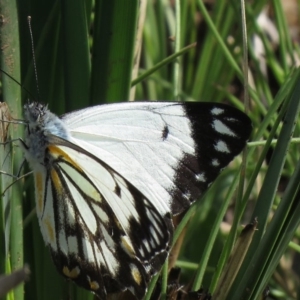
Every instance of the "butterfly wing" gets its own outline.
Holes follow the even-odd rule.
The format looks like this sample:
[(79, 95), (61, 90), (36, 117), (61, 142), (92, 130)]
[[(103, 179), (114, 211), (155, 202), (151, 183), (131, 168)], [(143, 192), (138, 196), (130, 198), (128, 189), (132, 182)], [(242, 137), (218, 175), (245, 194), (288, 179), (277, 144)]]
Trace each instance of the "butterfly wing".
[(149, 103), (129, 103), (98, 106), (64, 115), (61, 121), (41, 104), (35, 103), (25, 105), (25, 115), (28, 121), (27, 134), (24, 145), (24, 152), (34, 171), (35, 176), (37, 211), (41, 229), (46, 244), (50, 247), (53, 259), (59, 272), (76, 283), (104, 298), (107, 294), (129, 289), (140, 299), (144, 295), (148, 281), (160, 268), (167, 256), (173, 229), (170, 214), (177, 214), (189, 207), (191, 203), (201, 196), (223, 168), (242, 150), (251, 132), (251, 124), (249, 118), (241, 112), (225, 105), (209, 103)]
[(187, 208), (204, 193), (220, 172), (243, 148), (251, 132), (251, 123), (249, 118), (239, 110), (225, 105), (214, 103), (179, 103), (157, 102), (136, 102), (132, 103), (111, 104), (93, 107), (67, 114), (61, 118), (70, 130), (73, 142), (99, 158), (125, 178), (150, 200), (155, 207), (163, 214), (170, 211), (174, 214), (178, 214)]
[(53, 259), (57, 268), (61, 274), (87, 289), (93, 291), (103, 299), (107, 293), (112, 293), (127, 289), (131, 290), (140, 300), (146, 291), (146, 285), (153, 274), (158, 271), (166, 258), (172, 233), (172, 226), (169, 214), (162, 215), (144, 195), (125, 179), (100, 160), (81, 148), (57, 137), (52, 136), (51, 143), (46, 150), (46, 159), (48, 163), (47, 172), (35, 172), (37, 212), (44, 240), (50, 247)]

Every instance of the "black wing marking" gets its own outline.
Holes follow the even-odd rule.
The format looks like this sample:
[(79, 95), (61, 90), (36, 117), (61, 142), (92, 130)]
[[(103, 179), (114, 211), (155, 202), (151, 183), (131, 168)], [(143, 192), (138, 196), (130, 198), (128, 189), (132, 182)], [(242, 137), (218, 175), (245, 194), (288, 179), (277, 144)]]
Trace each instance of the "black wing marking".
[(178, 163), (176, 170), (175, 187), (170, 190), (172, 196), (172, 212), (176, 214), (189, 207), (191, 203), (198, 199), (203, 195), (219, 174), (243, 149), (251, 133), (252, 128), (250, 119), (243, 113), (237, 109), (225, 105), (213, 103), (201, 103), (200, 107), (195, 103), (184, 103), (186, 114), (190, 120), (192, 136), (195, 142), (195, 155), (186, 153)]

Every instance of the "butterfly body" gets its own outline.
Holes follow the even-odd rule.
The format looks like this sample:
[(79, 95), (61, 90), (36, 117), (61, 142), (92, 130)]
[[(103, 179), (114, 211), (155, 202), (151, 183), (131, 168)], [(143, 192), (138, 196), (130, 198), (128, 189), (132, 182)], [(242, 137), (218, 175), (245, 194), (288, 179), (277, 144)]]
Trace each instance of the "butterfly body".
[(128, 289), (140, 300), (145, 293), (150, 278), (160, 269), (168, 254), (173, 232), (171, 216), (182, 212), (203, 194), (219, 173), (243, 148), (251, 132), (251, 123), (248, 117), (241, 112), (225, 105), (209, 103), (185, 103), (141, 102), (98, 106), (76, 111), (58, 118), (43, 105), (35, 103), (25, 105), (25, 117), (28, 123), (24, 149), (25, 155), (34, 172), (37, 213), (44, 240), (49, 247), (55, 264), (59, 272), (64, 276), (96, 294), (103, 300), (108, 293), (114, 293)]

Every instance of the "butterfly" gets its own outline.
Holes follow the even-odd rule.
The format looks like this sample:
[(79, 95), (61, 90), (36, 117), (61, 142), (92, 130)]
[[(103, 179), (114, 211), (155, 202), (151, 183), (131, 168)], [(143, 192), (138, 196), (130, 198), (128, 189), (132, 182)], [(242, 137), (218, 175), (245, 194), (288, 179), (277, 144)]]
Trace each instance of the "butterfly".
[(26, 158), (34, 172), (35, 186), (36, 211), (44, 241), (49, 248), (55, 265), (59, 273), (105, 300), (107, 294), (128, 290), (140, 299), (144, 296), (151, 277), (158, 272), (168, 256), (173, 232), (172, 217), (187, 210), (193, 202), (200, 198), (222, 170), (244, 147), (251, 133), (251, 122), (247, 115), (230, 106), (214, 103), (139, 102), (101, 105), (72, 112), (59, 117), (49, 111), (48, 107), (36, 102), (24, 105), (24, 115), (26, 122), (26, 133), (22, 146)]

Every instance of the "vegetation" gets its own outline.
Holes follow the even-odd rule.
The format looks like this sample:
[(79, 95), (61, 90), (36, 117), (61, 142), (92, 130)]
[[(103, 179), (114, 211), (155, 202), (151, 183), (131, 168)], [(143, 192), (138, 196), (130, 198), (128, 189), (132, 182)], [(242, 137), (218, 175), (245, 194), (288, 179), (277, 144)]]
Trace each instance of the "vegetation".
[[(227, 103), (243, 110), (246, 102), (247, 112), (253, 122), (253, 133), (242, 162), (242, 156), (238, 157), (221, 175), (202, 199), (191, 208), (177, 228), (175, 239), (182, 230), (179, 260), (175, 264), (181, 268), (181, 277), (176, 287), (196, 291), (202, 287), (213, 295), (213, 299), (261, 299), (268, 288), (272, 299), (296, 299), (299, 294), (299, 268), (294, 272), (292, 266), (298, 259), (300, 233), (298, 228), (300, 211), (299, 191), (300, 175), (298, 136), (300, 132), (298, 120), (300, 98), (300, 72), (296, 65), (299, 60), (299, 46), (292, 41), (300, 36), (293, 36), (280, 0), (246, 2), (246, 11), (249, 63), (249, 73), (242, 71), (244, 64), (241, 8), (238, 0), (216, 1), (186, 0), (74, 1), (0, 0), (1, 69), (21, 83), (22, 88), (2, 72), (1, 87), (1, 99), (7, 103), (13, 118), (22, 118), (22, 103), (29, 98), (49, 104), (50, 109), (59, 115), (65, 112), (95, 104), (134, 100), (210, 101)], [(8, 293), (5, 299), (93, 299), (93, 295), (65, 281), (54, 269), (48, 249), (44, 246), (34, 210), (35, 206), (32, 177), (27, 176), (7, 190), (0, 201), (0, 273), (8, 274), (28, 263), (31, 269), (30, 281)], [(22, 153), (16, 145), (0, 146), (1, 171), (10, 174), (18, 174), (23, 160)], [(258, 17), (269, 4), (275, 32), (275, 42), (269, 32), (270, 24), (264, 29)], [(37, 90), (27, 19), (28, 14), (31, 19), (39, 87)], [(22, 137), (22, 126), (10, 126), (11, 139)], [(167, 294), (167, 267), (163, 267), (162, 289), (163, 297)], [(1, 175), (1, 186), (3, 191), (14, 179), (6, 175)], [(253, 226), (242, 235), (243, 226), (251, 222)], [(249, 75), (249, 86), (245, 80), (245, 74)], [(149, 291), (155, 287), (155, 277)], [(258, 43), (262, 44), (262, 50), (258, 50)]]

